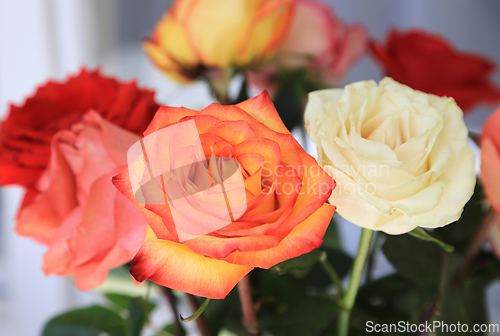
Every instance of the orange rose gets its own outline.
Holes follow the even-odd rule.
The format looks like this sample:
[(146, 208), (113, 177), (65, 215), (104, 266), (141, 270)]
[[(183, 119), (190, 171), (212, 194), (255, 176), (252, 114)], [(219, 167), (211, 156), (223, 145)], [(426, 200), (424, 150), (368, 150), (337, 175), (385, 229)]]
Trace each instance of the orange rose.
[(74, 275), (76, 288), (87, 290), (102, 284), (106, 278), (109, 270), (130, 261), (134, 256), (143, 242), (146, 231), (146, 222), (137, 209), (120, 193), (114, 187), (111, 178), (127, 166), (127, 149), (141, 137), (104, 120), (97, 112), (91, 111), (84, 116), (81, 122), (74, 124), (70, 130), (60, 131), (53, 136), (50, 161), (47, 169), (38, 180), (36, 187), (29, 190), (18, 216), (18, 221), (15, 229), (20, 235), (30, 237), (42, 244), (48, 246), (48, 250), (45, 254), (42, 268), (46, 274), (55, 274), (61, 276)]
[(289, 26), (294, 6), (294, 0), (176, 0), (170, 9), (158, 23), (150, 39), (144, 42), (145, 51), (157, 67), (174, 80), (181, 82), (188, 82), (194, 80), (207, 68), (225, 69), (234, 66), (244, 66), (263, 61), (272, 54), (275, 46), (280, 43)]
[(485, 192), (492, 205), (496, 212), (500, 213), (500, 135), (499, 131), (500, 127), (500, 107), (496, 112), (492, 114), (486, 122), (481, 137), (481, 178), (483, 182)]
[[(132, 263), (131, 274), (140, 282), (149, 279), (161, 285), (200, 296), (219, 299), (224, 298), (240, 279), (255, 267), (268, 268), (280, 262), (308, 252), (319, 246), (336, 207), (325, 203), (336, 184), (301, 147), (284, 126), (267, 93), (263, 94), (234, 106), (211, 105), (200, 112), (184, 108), (161, 107), (146, 131), (140, 146), (145, 148), (150, 136), (155, 136), (167, 128), (178, 126), (174, 140), (161, 140), (165, 148), (156, 148), (152, 156), (146, 153), (141, 171), (137, 171), (137, 164), (142, 162), (128, 152), (134, 163), (114, 179), (115, 186), (138, 207), (149, 224), (146, 239)], [(217, 221), (228, 217), (216, 200), (221, 194), (217, 183), (207, 186), (209, 191), (198, 190), (195, 196), (192, 191), (200, 185), (200, 175), (209, 174), (212, 181), (218, 180), (216, 172), (223, 172), (228, 179), (224, 195), (229, 195), (226, 200), (233, 211), (228, 214), (232, 219), (227, 226), (216, 225)], [(163, 190), (164, 203), (146, 200), (155, 198), (148, 189), (137, 190), (136, 182), (147, 175), (146, 166)], [(164, 166), (172, 166), (173, 160), (188, 164), (160, 177), (153, 173), (155, 162), (162, 162)], [(235, 170), (243, 177), (245, 210), (238, 212), (242, 207), (230, 193), (239, 191)], [(190, 122), (195, 125), (199, 139), (195, 146), (185, 146), (191, 136), (181, 129)], [(187, 241), (181, 230), (196, 230), (203, 226), (209, 228), (207, 234), (199, 233)], [(168, 187), (173, 185), (179, 194), (184, 193), (187, 201), (177, 206)], [(193, 165), (193, 154), (188, 152), (197, 145), (201, 149), (202, 157), (197, 159), (202, 163)], [(228, 162), (237, 162), (238, 168), (228, 168)]]

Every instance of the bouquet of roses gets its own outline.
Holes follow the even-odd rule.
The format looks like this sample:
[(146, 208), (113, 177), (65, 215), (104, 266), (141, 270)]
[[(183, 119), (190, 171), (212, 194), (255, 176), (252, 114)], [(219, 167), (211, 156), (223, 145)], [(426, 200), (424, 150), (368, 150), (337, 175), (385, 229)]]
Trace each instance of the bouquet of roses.
[[(186, 335), (186, 325), (193, 320), (200, 335), (257, 335), (310, 336), (400, 332), (428, 332), (419, 327), (434, 324), (467, 327), (488, 323), (484, 288), (500, 275), (500, 110), (492, 114), (480, 135), (470, 134), (462, 117), (480, 103), (499, 103), (500, 90), (491, 79), (495, 64), (481, 56), (457, 50), (443, 38), (420, 30), (392, 31), (384, 42), (372, 40), (362, 24), (346, 25), (325, 5), (315, 0), (176, 0), (142, 46), (154, 65), (170, 79), (182, 83), (204, 80), (217, 102), (199, 110), (158, 105), (153, 91), (103, 75), (100, 70), (83, 69), (63, 82), (48, 81), (20, 106), (12, 106), (0, 129), (0, 185), (21, 185), (26, 191), (16, 219), (16, 232), (47, 247), (41, 268), (48, 275), (73, 276), (75, 287), (85, 291), (102, 286), (112, 268), (130, 271), (129, 282), (163, 294), (136, 297), (111, 291), (100, 304), (67, 312), (46, 323), (43, 336), (74, 335)], [(370, 53), (388, 76), (379, 82), (363, 81), (338, 88), (349, 70), (366, 53)], [(346, 253), (336, 225), (339, 216), (362, 228), (358, 251), (354, 259)], [(176, 318), (160, 327), (151, 314), (159, 300), (165, 299)], [(383, 253), (394, 267), (394, 274), (373, 278), (374, 256)], [(295, 138), (290, 131), (304, 128), (317, 147), (316, 159), (305, 151), (303, 138)], [(475, 155), (469, 137), (481, 148), (481, 171), (477, 178)], [(186, 301), (192, 309), (191, 317), (181, 317), (177, 309)], [(230, 94), (229, 85), (240, 85), (237, 95)], [(439, 328), (437, 334), (453, 332)]]

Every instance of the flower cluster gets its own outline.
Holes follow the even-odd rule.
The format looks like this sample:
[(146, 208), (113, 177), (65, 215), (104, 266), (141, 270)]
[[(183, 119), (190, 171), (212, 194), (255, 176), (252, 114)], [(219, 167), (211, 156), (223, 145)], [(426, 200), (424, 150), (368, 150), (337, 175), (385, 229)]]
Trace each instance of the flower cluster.
[[(491, 77), (496, 64), (482, 56), (457, 51), (444, 38), (419, 30), (391, 31), (385, 42), (369, 41), (368, 30), (361, 25), (345, 23), (326, 4), (313, 0), (175, 0), (142, 47), (159, 71), (180, 84), (203, 79), (218, 101), (200, 110), (158, 105), (153, 91), (86, 69), (62, 82), (48, 81), (20, 106), (11, 106), (0, 130), (0, 186), (16, 185), (26, 188), (14, 231), (47, 247), (42, 266), (44, 273), (74, 277), (75, 287), (85, 291), (102, 285), (111, 269), (130, 263), (130, 273), (137, 282), (152, 281), (159, 285), (206, 298), (224, 299), (238, 282), (248, 334), (257, 335), (255, 308), (274, 301), (275, 307), (262, 312), (282, 313), (287, 305), (318, 298), (340, 312), (339, 334), (345, 336), (375, 230), (385, 233), (384, 253), (389, 254), (396, 235), (408, 233), (452, 251), (455, 243), (463, 245), (450, 264), (439, 254), (439, 281), (425, 277), (423, 293), (439, 282), (439, 292), (430, 292), (429, 297), (440, 297), (439, 304), (423, 298), (425, 309), (442, 305), (443, 296), (461, 286), (483, 241), (488, 237), (500, 257), (500, 108), (489, 117), (480, 138), (481, 156), (480, 183), (476, 183), (475, 154), (468, 144), (469, 133), (463, 117), (479, 104), (500, 102), (500, 90)], [(322, 242), (335, 212), (363, 229), (347, 295), (329, 258), (349, 259), (342, 252), (333, 227), (328, 241)], [(257, 268), (266, 270), (278, 265), (272, 275), (293, 270), (283, 289), (307, 287), (307, 294), (284, 304), (265, 297), (253, 306), (246, 274)], [(476, 237), (465, 247), (472, 234), (453, 234), (440, 241), (422, 228), (438, 229), (460, 219), (472, 202), (467, 202), (482, 185), (485, 193), (478, 212), (485, 215)], [(368, 48), (387, 76), (379, 82), (361, 81), (336, 89), (342, 81)], [(318, 161), (305, 151), (287, 128), (303, 124), (318, 150)], [(321, 265), (336, 284), (335, 300), (326, 285), (306, 284), (305, 277), (317, 277), (312, 265)], [(238, 73), (245, 78), (237, 98), (229, 96), (229, 80)], [(415, 273), (392, 276), (407, 288)], [(412, 311), (411, 316), (429, 316), (429, 311)], [(391, 262), (396, 266), (404, 258), (392, 255)], [(248, 99), (250, 90), (256, 88), (262, 93)], [(454, 276), (441, 280), (443, 269)], [(288, 262), (318, 248), (323, 249)], [(285, 122), (294, 113), (295, 123)], [(458, 258), (465, 259), (457, 270)]]

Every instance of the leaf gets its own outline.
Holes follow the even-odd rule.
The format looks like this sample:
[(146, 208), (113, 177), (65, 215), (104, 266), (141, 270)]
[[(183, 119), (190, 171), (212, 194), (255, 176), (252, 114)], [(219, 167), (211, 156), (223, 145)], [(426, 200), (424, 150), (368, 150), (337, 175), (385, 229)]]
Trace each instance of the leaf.
[(128, 310), (130, 305), (130, 301), (132, 297), (126, 295), (114, 293), (106, 293), (105, 295), (108, 300), (117, 306), (125, 310)]
[(308, 253), (302, 255), (298, 257), (287, 260), (280, 263), (275, 266), (279, 273), (283, 274), (287, 273), (291, 271), (302, 270), (307, 270), (319, 261), (322, 255), (322, 253), (318, 248)]
[(209, 303), (210, 301), (211, 300), (207, 298), (196, 312), (192, 315), (190, 317), (184, 318), (181, 315), (180, 317), (181, 321), (186, 322), (191, 322), (195, 320), (202, 314)]
[[(488, 281), (480, 277), (474, 277), (467, 282), (455, 287), (450, 291), (447, 294), (443, 300), (439, 316), (438, 316), (437, 320), (448, 325), (460, 323), (463, 324), (467, 324), (471, 329), (474, 324), (479, 324), (479, 325), (488, 323), (485, 296), (485, 289)], [(446, 329), (442, 329), (443, 332), (438, 331), (437, 335), (453, 335), (454, 333), (450, 332), (446, 332)]]
[[(134, 297), (122, 294), (114, 293), (105, 293), (105, 295), (109, 301), (122, 310), (129, 311), (131, 305), (131, 301), (135, 298)], [(148, 313), (150, 313), (156, 308), (156, 304), (152, 302), (148, 302), (147, 305), (148, 309)], [(135, 297), (138, 298), (143, 298), (141, 297)]]
[(284, 311), (278, 314), (272, 316), (268, 315), (261, 317), (259, 321), (262, 329), (270, 332), (275, 336), (294, 336), (315, 335), (330, 324), (331, 317), (340, 309), (334, 300), (325, 296), (306, 297), (299, 303), (291, 305)]
[(127, 336), (140, 336), (143, 328), (146, 321), (147, 315), (147, 311), (149, 308), (147, 303), (142, 297), (138, 297), (130, 300), (129, 307), (129, 314), (127, 332)]
[(421, 284), (437, 284), (440, 277), (444, 253), (440, 247), (434, 244), (430, 244), (424, 241), (415, 239), (407, 235), (391, 236), (393, 235), (386, 235), (386, 240), (382, 248), (385, 255), (390, 262), (397, 270), (401, 275), (414, 282)]
[(157, 336), (168, 336), (172, 335), (177, 336), (175, 324), (172, 323), (167, 325), (163, 328), (162, 329), (163, 333), (158, 333)]
[(454, 247), (443, 242), (429, 235), (423, 228), (419, 227), (418, 227), (412, 231), (408, 232), (408, 234), (421, 239), (425, 241), (437, 243), (441, 248), (447, 252), (451, 252), (450, 253), (454, 251)]
[(110, 336), (121, 336), (126, 335), (126, 321), (116, 313), (102, 306), (93, 306), (71, 311), (55, 317), (48, 322), (44, 328), (42, 336), (100, 336), (104, 333)]

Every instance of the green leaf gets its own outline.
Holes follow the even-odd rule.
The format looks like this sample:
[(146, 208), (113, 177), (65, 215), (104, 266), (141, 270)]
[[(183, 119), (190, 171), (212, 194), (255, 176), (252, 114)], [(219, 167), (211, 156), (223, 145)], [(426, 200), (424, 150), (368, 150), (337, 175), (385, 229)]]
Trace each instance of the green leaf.
[(149, 308), (147, 303), (142, 297), (138, 297), (130, 300), (129, 313), (127, 333), (127, 336), (140, 336), (143, 328), (146, 321), (147, 315), (147, 311)]
[(108, 300), (117, 306), (124, 310), (128, 311), (132, 297), (126, 295), (114, 293), (106, 293), (105, 295)]
[(298, 271), (307, 270), (319, 261), (322, 255), (322, 253), (318, 248), (308, 253), (302, 255), (298, 257), (287, 260), (280, 263), (275, 266), (280, 274), (284, 274), (293, 271)]
[(454, 251), (454, 247), (439, 240), (429, 235), (423, 228), (419, 227), (418, 227), (412, 231), (408, 232), (408, 234), (428, 242), (433, 242), (437, 244), (444, 250), (447, 252), (452, 252)]
[(108, 336), (121, 336), (126, 335), (126, 321), (116, 313), (102, 306), (91, 306), (91, 307), (74, 310), (55, 317), (45, 325), (42, 336), (102, 336), (104, 332)]
[(336, 302), (330, 298), (325, 296), (305, 297), (300, 303), (292, 304), (284, 311), (275, 315), (266, 315), (261, 317), (259, 321), (262, 329), (270, 332), (275, 336), (293, 336), (316, 335), (323, 329), (327, 328), (332, 317), (340, 309)]
[[(453, 288), (449, 291), (443, 300), (437, 320), (449, 325), (458, 323), (467, 324), (471, 329), (474, 324), (484, 324), (488, 323), (485, 296), (485, 289), (488, 282), (481, 277), (474, 277), (467, 282)], [(455, 334), (442, 329), (436, 335), (451, 335)]]
[(186, 322), (191, 322), (197, 319), (203, 312), (209, 303), (210, 301), (211, 300), (207, 298), (196, 312), (192, 315), (190, 317), (184, 318), (181, 315), (180, 317), (181, 321)]
[(167, 325), (163, 328), (161, 333), (159, 332), (158, 331), (157, 336), (169, 336), (173, 335), (178, 336), (176, 332), (176, 329), (175, 324), (172, 323)]
[[(105, 293), (105, 295), (109, 301), (121, 309), (126, 311), (128, 312), (131, 306), (131, 301), (135, 298), (127, 295), (115, 293)], [(148, 302), (147, 305), (148, 309), (148, 313), (150, 313), (156, 308), (156, 304), (152, 302)], [(142, 298), (140, 297), (134, 297), (136, 298)]]
[(408, 235), (400, 235), (398, 236), (386, 235), (386, 240), (382, 248), (385, 255), (390, 262), (397, 270), (401, 275), (414, 282), (421, 284), (437, 284), (440, 278), (444, 252), (437, 244), (430, 244), (424, 241), (415, 239)]

